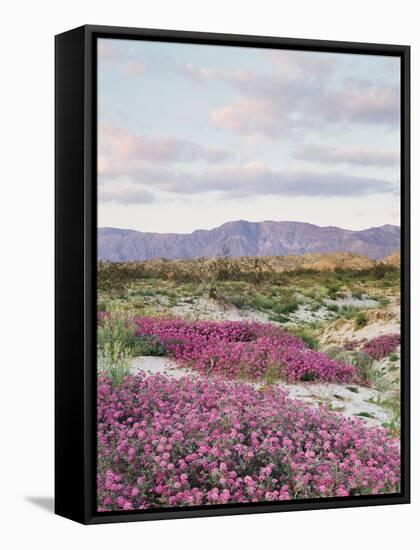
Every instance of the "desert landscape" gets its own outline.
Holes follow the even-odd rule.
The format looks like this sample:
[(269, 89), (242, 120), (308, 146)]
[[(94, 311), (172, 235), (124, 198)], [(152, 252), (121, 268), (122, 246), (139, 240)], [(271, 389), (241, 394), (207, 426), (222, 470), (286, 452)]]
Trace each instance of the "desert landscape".
[[(233, 256), (227, 241), (216, 256), (181, 259), (156, 258), (138, 261), (98, 261), (98, 363), (99, 381), (98, 408), (98, 493), (101, 510), (195, 505), (321, 497), (339, 497), (399, 492), (400, 383), (400, 259), (398, 250), (378, 259), (351, 252), (316, 252), (299, 255)], [(99, 240), (99, 250), (105, 250), (105, 244)], [(374, 246), (378, 249), (378, 230)]]
[(400, 236), (401, 208), (400, 58), (315, 51), (260, 48), (219, 47), (202, 44), (98, 40), (97, 273), (97, 510), (105, 512), (315, 499), (350, 499), (400, 493)]

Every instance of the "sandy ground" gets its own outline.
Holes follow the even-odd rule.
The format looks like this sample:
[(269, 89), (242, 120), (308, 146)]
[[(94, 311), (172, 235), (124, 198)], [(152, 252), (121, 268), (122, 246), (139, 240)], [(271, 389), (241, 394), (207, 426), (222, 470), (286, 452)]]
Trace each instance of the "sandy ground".
[[(176, 305), (171, 307), (171, 312), (176, 315), (188, 319), (202, 319), (238, 321), (247, 320), (261, 322), (269, 322), (269, 316), (265, 312), (237, 308), (231, 304), (224, 304), (210, 298), (203, 297), (180, 300)], [(369, 299), (366, 295), (359, 299), (350, 295), (336, 300), (328, 299), (324, 300), (325, 305), (320, 306), (317, 310), (313, 310), (309, 304), (300, 304), (296, 311), (288, 315), (291, 323), (305, 323), (330, 319), (334, 319), (335, 315), (325, 306), (330, 305), (335, 305), (338, 307), (347, 306), (351, 306), (363, 309), (376, 307), (378, 304), (375, 300)]]
[(308, 323), (316, 321), (322, 321), (328, 319), (332, 319), (336, 316), (324, 306), (320, 306), (317, 310), (312, 310), (310, 306), (305, 304), (300, 304), (295, 312), (288, 315), (288, 317), (292, 323)]
[(149, 374), (164, 374), (178, 379), (186, 375), (193, 375), (193, 373), (184, 368), (180, 368), (175, 361), (167, 357), (139, 356), (131, 360), (130, 372), (135, 375), (139, 372), (145, 372)]
[(352, 295), (348, 295), (341, 298), (331, 299), (324, 299), (324, 303), (327, 305), (335, 305), (339, 307), (348, 306), (356, 307), (360, 309), (373, 308), (378, 306), (378, 301), (371, 299), (369, 299), (367, 295), (363, 295), (360, 299)]
[[(383, 408), (368, 401), (377, 397), (378, 393), (374, 390), (359, 386), (344, 386), (336, 384), (313, 384), (309, 383), (287, 384), (276, 384), (286, 389), (292, 398), (301, 400), (311, 406), (318, 406), (325, 404), (335, 411), (343, 414), (348, 417), (357, 416), (369, 424), (379, 425), (387, 419), (387, 414)], [(141, 356), (132, 360), (130, 371), (133, 375), (141, 371), (150, 374), (163, 374), (178, 379), (184, 376), (199, 376), (199, 374), (178, 366), (176, 362), (166, 357), (159, 357)], [(362, 415), (367, 413), (373, 417), (368, 419)], [(258, 383), (253, 386), (260, 386)]]
[[(374, 399), (378, 396), (378, 392), (372, 389), (364, 387), (352, 385), (344, 386), (336, 384), (311, 384), (295, 384), (294, 385), (280, 384), (287, 389), (291, 397), (301, 400), (310, 405), (316, 406), (325, 403), (335, 411), (339, 412), (348, 417), (356, 416), (363, 419), (368, 424), (380, 425), (387, 420), (388, 416), (387, 412), (380, 406), (368, 401)], [(372, 418), (364, 416), (367, 412)]]
[(308, 323), (316, 321), (321, 321), (329, 319), (333, 319), (337, 316), (326, 307), (333, 305), (339, 307), (350, 306), (362, 309), (374, 308), (378, 305), (377, 301), (370, 299), (364, 294), (360, 299), (355, 297), (352, 295), (348, 295), (344, 297), (335, 299), (324, 299), (323, 302), (326, 305), (322, 305), (314, 311), (309, 304), (300, 304), (297, 310), (289, 315), (290, 321), (294, 323)]
[(354, 322), (351, 320), (340, 320), (326, 327), (320, 339), (320, 342), (323, 346), (336, 344), (341, 345), (345, 342), (354, 340), (361, 341), (365, 341), (381, 335), (399, 333), (400, 331), (400, 323), (398, 318), (387, 320), (382, 318), (370, 323), (364, 327), (359, 329), (356, 328)]
[(230, 304), (224, 305), (217, 301), (210, 298), (201, 297), (187, 300), (179, 300), (177, 304), (171, 308), (171, 312), (178, 316), (189, 319), (208, 319), (222, 321), (242, 321), (247, 320), (249, 321), (268, 322), (268, 316), (262, 312), (255, 311), (251, 310), (239, 309)]

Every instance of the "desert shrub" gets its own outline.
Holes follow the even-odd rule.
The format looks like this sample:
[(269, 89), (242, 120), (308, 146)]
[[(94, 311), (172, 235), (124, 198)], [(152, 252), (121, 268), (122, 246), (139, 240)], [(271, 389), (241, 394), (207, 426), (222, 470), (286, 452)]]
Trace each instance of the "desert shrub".
[(338, 285), (333, 284), (329, 284), (327, 288), (328, 296), (332, 299), (336, 299), (337, 297), (337, 293), (339, 292), (340, 288)]
[(102, 326), (106, 319), (107, 319), (110, 317), (110, 313), (108, 311), (102, 310), (98, 310), (96, 316), (97, 314), (97, 322), (99, 326)]
[(343, 362), (349, 365), (352, 365), (356, 368), (362, 382), (368, 384), (372, 381), (373, 373), (372, 367), (373, 359), (365, 353), (355, 350), (346, 350), (337, 346), (333, 346), (325, 350), (325, 354), (329, 357), (337, 361)]
[(294, 312), (298, 309), (299, 305), (299, 301), (298, 300), (295, 300), (284, 303), (280, 303), (273, 306), (273, 310), (276, 314), (281, 315), (287, 315)]
[(343, 349), (347, 351), (352, 351), (358, 348), (359, 346), (359, 342), (356, 340), (347, 340), (343, 345)]
[(339, 310), (339, 315), (349, 320), (354, 319), (360, 314), (360, 309), (354, 306), (350, 305), (343, 305)]
[(98, 389), (97, 417), (98, 463), (97, 487), (98, 511), (144, 509), (157, 507), (219, 504), (398, 493), (400, 485), (400, 455), (398, 441), (390, 437), (385, 429), (366, 426), (363, 420), (347, 418), (324, 408), (313, 408), (289, 398), (285, 391), (271, 386), (260, 391), (247, 384), (184, 377), (178, 380), (160, 375), (142, 375), (127, 377), (121, 386), (113, 388), (108, 379), (100, 379)]
[(103, 349), (106, 344), (112, 345), (116, 344), (128, 350), (132, 349), (135, 345), (136, 341), (134, 334), (134, 326), (126, 321), (124, 317), (117, 314), (112, 315), (106, 312), (100, 317), (98, 312), (98, 319), (99, 321), (97, 331), (97, 344), (99, 349)]
[(252, 306), (256, 309), (260, 310), (269, 309), (273, 309), (275, 303), (274, 302), (272, 297), (269, 297), (262, 294), (256, 293), (252, 296)]
[(231, 304), (239, 309), (243, 309), (247, 307), (249, 304), (245, 297), (241, 295), (237, 294), (228, 294), (227, 296), (223, 294), (223, 298), (231, 303)]
[(109, 377), (114, 385), (120, 384), (129, 371), (130, 361), (132, 357), (132, 346), (129, 344), (135, 339), (133, 329), (128, 327), (123, 318), (111, 315), (107, 312), (99, 312), (97, 315), (98, 319), (97, 336), (97, 367), (99, 372)]
[(389, 415), (388, 420), (381, 425), (389, 431), (392, 436), (396, 437), (400, 437), (401, 419), (401, 397), (399, 391), (394, 391), (386, 398), (381, 400), (379, 404), (388, 411)]
[(109, 378), (113, 386), (120, 385), (129, 373), (130, 361), (132, 357), (130, 353), (120, 341), (106, 342), (101, 348), (98, 348), (97, 359), (97, 367), (100, 374)]
[(377, 263), (373, 268), (373, 273), (375, 278), (378, 279), (383, 279), (388, 271), (387, 266), (386, 264), (382, 263)]
[(319, 348), (319, 342), (317, 336), (317, 329), (307, 325), (302, 326), (289, 327), (288, 331), (303, 340), (306, 346), (311, 349), (316, 350)]
[(359, 312), (356, 316), (354, 320), (355, 329), (357, 330), (362, 328), (366, 326), (367, 322), (367, 318), (365, 313), (363, 312)]
[(120, 314), (108, 314), (105, 316), (101, 316), (97, 332), (97, 344), (99, 353), (104, 352), (105, 356), (110, 357), (118, 356), (124, 353), (126, 357), (131, 357), (140, 355), (159, 356), (165, 355), (166, 351), (165, 348), (156, 336), (150, 335), (139, 337), (135, 335), (135, 325), (130, 321), (125, 320)]
[(143, 336), (139, 337), (134, 337), (134, 341), (131, 347), (135, 355), (154, 356), (165, 356), (166, 352), (165, 346), (161, 343), (157, 337), (153, 336)]
[(289, 317), (286, 316), (282, 314), (276, 313), (278, 314), (274, 314), (270, 315), (269, 320), (273, 322), (282, 324), (287, 323), (290, 321)]

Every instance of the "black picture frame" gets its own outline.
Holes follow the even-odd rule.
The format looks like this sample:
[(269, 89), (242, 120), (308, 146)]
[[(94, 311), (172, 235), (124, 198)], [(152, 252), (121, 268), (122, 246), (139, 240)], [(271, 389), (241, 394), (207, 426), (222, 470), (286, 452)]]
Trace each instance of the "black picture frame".
[[(86, 524), (241, 514), (410, 503), (410, 159), (410, 46), (223, 34), (86, 25), (55, 36), (55, 258), (55, 514)], [(187, 43), (363, 54), (401, 57), (401, 324), (402, 334), (401, 357), (402, 425), (401, 429), (402, 463), (401, 493), (388, 495), (313, 499), (272, 503), (244, 504), (158, 509), (154, 510), (98, 513), (95, 506), (96, 480), (95, 472), (96, 456), (96, 136), (96, 39), (104, 37)]]

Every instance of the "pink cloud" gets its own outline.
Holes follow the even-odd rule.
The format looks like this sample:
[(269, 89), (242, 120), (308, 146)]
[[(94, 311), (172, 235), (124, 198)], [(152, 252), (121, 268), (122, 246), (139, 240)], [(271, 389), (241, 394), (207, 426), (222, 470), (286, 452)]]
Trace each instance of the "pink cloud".
[(124, 173), (130, 166), (132, 171), (146, 163), (155, 163), (164, 164), (180, 162), (192, 162), (203, 161), (211, 164), (223, 162), (232, 156), (230, 152), (214, 147), (205, 147), (190, 141), (162, 136), (151, 138), (138, 134), (134, 134), (124, 129), (108, 124), (103, 124), (99, 126), (98, 137), (98, 171), (100, 175), (112, 177)]
[[(387, 180), (379, 178), (356, 176), (347, 173), (337, 172), (322, 172), (300, 171), (286, 169), (280, 170), (273, 170), (262, 163), (253, 162), (240, 165), (231, 165), (220, 168), (210, 167), (199, 172), (193, 172), (171, 168), (147, 167), (143, 165), (127, 164), (124, 171), (118, 175), (128, 177), (131, 182), (130, 196), (137, 184), (142, 189), (152, 189), (160, 192), (185, 196), (198, 193), (218, 192), (226, 198), (260, 196), (264, 195), (283, 196), (310, 196), (329, 197), (362, 196), (378, 193), (393, 193), (397, 191), (397, 185)], [(127, 204), (132, 199), (127, 199)]]
[(212, 122), (219, 127), (228, 129), (240, 134), (262, 133), (272, 137), (277, 135), (280, 130), (277, 117), (273, 105), (263, 99), (253, 98), (243, 98), (229, 105), (213, 110), (210, 115)]
[(269, 55), (271, 62), (275, 64), (281, 71), (294, 78), (302, 78), (306, 79), (311, 78), (321, 79), (335, 72), (340, 63), (339, 56), (332, 54), (292, 50), (270, 50)]
[(143, 76), (146, 70), (146, 65), (136, 57), (128, 50), (126, 48), (122, 47), (120, 42), (110, 39), (99, 39), (97, 49), (99, 61), (106, 63), (125, 75), (130, 76)]
[(243, 88), (243, 96), (231, 103), (214, 109), (209, 115), (214, 125), (245, 135), (255, 135), (260, 134), (271, 138), (276, 137), (284, 130), (291, 132), (296, 130), (316, 128), (328, 124), (376, 124), (390, 127), (398, 124), (400, 111), (398, 87), (385, 88), (376, 86), (371, 86), (361, 90), (325, 90), (320, 88), (290, 87), (284, 93), (284, 86), (279, 83), (276, 94), (276, 86), (274, 81), (259, 82), (255, 81)]
[(195, 68), (192, 64), (186, 63), (176, 65), (176, 70), (179, 74), (183, 76), (191, 79), (197, 82), (204, 82), (214, 78), (223, 75), (220, 71), (210, 68)]
[(202, 83), (216, 79), (232, 87), (239, 94), (236, 99), (211, 111), (210, 118), (214, 125), (242, 135), (261, 135), (275, 139), (285, 128), (288, 132), (322, 127), (326, 125), (375, 124), (390, 127), (398, 127), (400, 110), (399, 101), (399, 85), (392, 84), (396, 79), (390, 78), (390, 84), (382, 83), (372, 80), (340, 79), (336, 74), (336, 70), (340, 65), (340, 55), (332, 55), (294, 51), (270, 51), (264, 54), (261, 73), (240, 69), (229, 71), (220, 71), (209, 68), (201, 68), (188, 65), (178, 68), (178, 72), (189, 78)]

